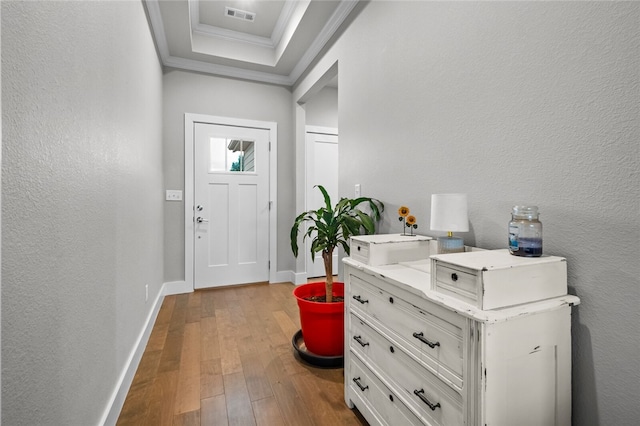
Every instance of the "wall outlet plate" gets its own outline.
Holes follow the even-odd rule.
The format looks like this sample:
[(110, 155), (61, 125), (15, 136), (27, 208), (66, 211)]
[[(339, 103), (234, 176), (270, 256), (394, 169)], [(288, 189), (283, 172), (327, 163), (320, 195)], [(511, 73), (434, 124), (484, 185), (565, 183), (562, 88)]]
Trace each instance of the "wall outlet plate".
[(169, 201), (181, 201), (182, 199), (182, 191), (180, 190), (166, 190), (166, 200)]

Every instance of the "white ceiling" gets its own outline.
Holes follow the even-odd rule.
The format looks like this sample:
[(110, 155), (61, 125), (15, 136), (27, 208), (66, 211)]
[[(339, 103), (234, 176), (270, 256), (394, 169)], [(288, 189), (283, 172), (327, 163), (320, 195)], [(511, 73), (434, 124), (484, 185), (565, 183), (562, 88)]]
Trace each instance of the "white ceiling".
[[(164, 66), (288, 86), (292, 86), (339, 28), (357, 4), (358, 0), (144, 0), (156, 43)], [(256, 14), (252, 22), (228, 16), (225, 11), (227, 7)]]

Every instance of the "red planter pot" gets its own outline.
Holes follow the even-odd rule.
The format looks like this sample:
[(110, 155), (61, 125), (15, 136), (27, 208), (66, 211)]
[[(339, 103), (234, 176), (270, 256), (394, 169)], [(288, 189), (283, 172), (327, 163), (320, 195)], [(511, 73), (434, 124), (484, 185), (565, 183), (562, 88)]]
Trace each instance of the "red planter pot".
[[(344, 351), (344, 302), (334, 302), (330, 303), (307, 301), (305, 297), (325, 295), (325, 282), (317, 282), (302, 285), (295, 288), (293, 292), (298, 304), (303, 338), (306, 347), (309, 352), (322, 356), (342, 356)], [(344, 297), (344, 283), (334, 282), (332, 296)]]

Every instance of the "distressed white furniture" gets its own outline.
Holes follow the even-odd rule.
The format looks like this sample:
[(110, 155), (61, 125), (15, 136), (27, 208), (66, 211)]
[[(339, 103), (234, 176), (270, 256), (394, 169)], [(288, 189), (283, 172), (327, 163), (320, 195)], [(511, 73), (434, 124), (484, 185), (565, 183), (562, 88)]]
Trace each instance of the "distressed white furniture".
[(376, 234), (372, 235), (353, 236), (350, 240), (350, 248), (351, 256), (354, 260), (368, 265), (375, 266), (422, 259), (427, 258), (430, 253), (430, 245), (432, 241), (431, 237), (415, 235), (391, 234)]
[[(483, 268), (476, 268), (474, 252), (460, 254), (451, 262), (450, 254), (419, 260), (379, 266), (366, 265), (351, 258), (345, 258), (345, 401), (351, 407), (356, 406), (371, 425), (505, 425), (571, 425), (571, 307), (579, 303), (578, 297), (565, 294), (491, 310), (478, 308), (483, 293), (469, 291), (476, 299), (459, 298), (456, 292), (445, 294), (437, 290), (438, 279), (432, 284), (431, 261), (440, 276), (440, 268), (462, 269), (474, 276), (475, 285), (486, 284)], [(507, 263), (512, 260), (495, 253), (486, 255)], [(564, 259), (558, 258), (549, 261), (565, 265)], [(509, 278), (517, 286), (517, 273)]]

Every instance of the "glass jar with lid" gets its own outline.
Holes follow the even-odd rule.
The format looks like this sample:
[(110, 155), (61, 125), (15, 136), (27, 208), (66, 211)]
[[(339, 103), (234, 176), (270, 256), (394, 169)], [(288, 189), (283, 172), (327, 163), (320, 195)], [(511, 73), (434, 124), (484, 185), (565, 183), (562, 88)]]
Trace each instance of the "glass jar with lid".
[(538, 257), (542, 255), (542, 224), (539, 220), (538, 206), (531, 206), (521, 205), (519, 206), (514, 206), (512, 210), (512, 218), (509, 224), (509, 251), (512, 255), (528, 257)]

